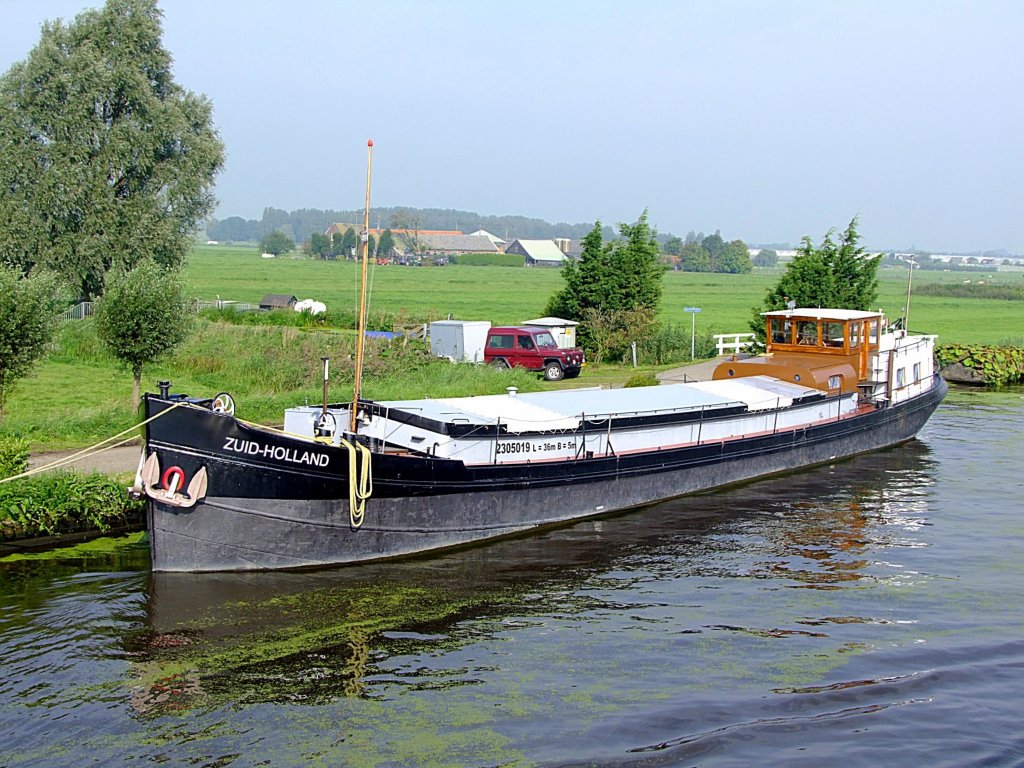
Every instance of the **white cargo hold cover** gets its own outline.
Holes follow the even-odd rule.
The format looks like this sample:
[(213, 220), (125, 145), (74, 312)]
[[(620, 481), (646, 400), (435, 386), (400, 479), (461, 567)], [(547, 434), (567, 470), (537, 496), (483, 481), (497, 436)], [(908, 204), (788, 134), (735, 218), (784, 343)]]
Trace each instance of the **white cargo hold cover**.
[(501, 423), (510, 433), (523, 432), (572, 430), (579, 427), (584, 416), (588, 421), (616, 418), (697, 411), (712, 412), (719, 409), (744, 406), (751, 412), (789, 406), (797, 399), (825, 395), (817, 390), (765, 376), (755, 376), (742, 379), (618, 389), (575, 389), (506, 395), (491, 395), (456, 398), (378, 402), (380, 406), (393, 411), (411, 413), (443, 423), (491, 426)]
[(750, 411), (757, 411), (788, 407), (797, 399), (812, 397), (824, 397), (825, 393), (819, 390), (761, 375), (732, 379), (693, 383), (688, 385), (709, 393), (719, 394), (732, 400), (745, 403)]

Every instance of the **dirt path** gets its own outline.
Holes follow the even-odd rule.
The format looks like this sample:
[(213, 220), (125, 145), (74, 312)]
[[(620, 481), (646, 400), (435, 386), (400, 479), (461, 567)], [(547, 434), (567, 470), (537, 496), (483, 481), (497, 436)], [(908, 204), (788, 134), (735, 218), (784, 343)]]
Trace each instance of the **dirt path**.
[[(94, 471), (112, 475), (135, 471), (138, 465), (141, 450), (138, 445), (127, 445), (109, 449), (101, 453), (78, 460), (61, 468), (69, 469), (88, 473)], [(29, 459), (28, 466), (32, 469), (66, 458), (78, 452), (74, 450), (57, 452), (33, 454)]]

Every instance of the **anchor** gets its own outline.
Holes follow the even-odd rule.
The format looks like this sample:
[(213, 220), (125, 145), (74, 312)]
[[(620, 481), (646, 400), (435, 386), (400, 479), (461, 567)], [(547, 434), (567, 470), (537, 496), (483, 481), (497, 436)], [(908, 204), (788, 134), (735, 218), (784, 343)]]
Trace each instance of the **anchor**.
[(170, 467), (162, 473), (157, 453), (152, 453), (146, 459), (136, 477), (136, 483), (132, 490), (141, 487), (142, 492), (151, 499), (160, 503), (181, 508), (189, 508), (193, 506), (206, 495), (208, 483), (206, 468), (202, 467), (195, 474), (182, 493), (180, 489), (185, 479), (184, 471), (175, 466)]

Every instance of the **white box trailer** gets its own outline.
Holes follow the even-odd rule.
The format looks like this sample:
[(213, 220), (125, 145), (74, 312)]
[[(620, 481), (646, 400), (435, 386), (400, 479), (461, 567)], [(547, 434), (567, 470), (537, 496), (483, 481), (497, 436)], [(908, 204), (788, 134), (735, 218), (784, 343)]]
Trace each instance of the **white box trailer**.
[(483, 362), (487, 334), (492, 324), (488, 321), (470, 321), (444, 320), (431, 322), (429, 327), (431, 351), (434, 355), (447, 358), (456, 362)]

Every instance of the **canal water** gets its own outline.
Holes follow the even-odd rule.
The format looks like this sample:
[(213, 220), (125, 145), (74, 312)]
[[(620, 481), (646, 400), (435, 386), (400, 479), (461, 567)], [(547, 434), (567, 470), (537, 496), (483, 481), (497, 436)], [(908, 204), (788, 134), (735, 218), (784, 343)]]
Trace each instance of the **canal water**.
[(144, 542), (137, 535), (0, 563), (0, 766), (158, 765), (163, 766), (657, 766), (844, 765), (1024, 765), (1024, 478), (1024, 389), (998, 392), (953, 391), (915, 442), (874, 455), (536, 535), (407, 562), (292, 574), (151, 576)]

